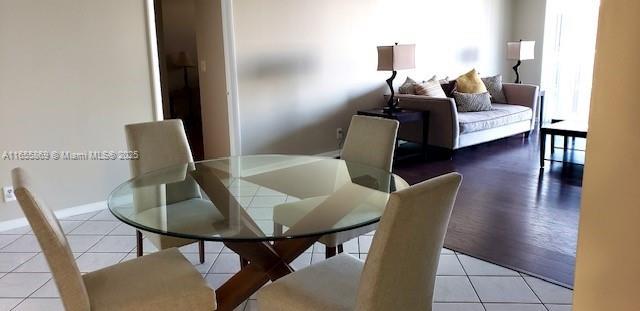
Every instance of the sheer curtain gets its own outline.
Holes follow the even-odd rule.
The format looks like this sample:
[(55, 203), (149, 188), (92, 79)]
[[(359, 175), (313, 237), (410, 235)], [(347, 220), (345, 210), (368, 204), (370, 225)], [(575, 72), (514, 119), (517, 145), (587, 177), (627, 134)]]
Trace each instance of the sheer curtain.
[(546, 91), (545, 98), (544, 116), (545, 122), (551, 118), (570, 119), (587, 119), (589, 111), (598, 17), (600, 0), (547, 0), (544, 40), (542, 76), (542, 89)]

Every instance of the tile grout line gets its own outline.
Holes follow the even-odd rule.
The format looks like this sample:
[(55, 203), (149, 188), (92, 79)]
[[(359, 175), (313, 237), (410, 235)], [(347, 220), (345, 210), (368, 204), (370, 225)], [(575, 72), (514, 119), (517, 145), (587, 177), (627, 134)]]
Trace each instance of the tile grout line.
[[(38, 245), (38, 246), (40, 249), (33, 257), (23, 262), (19, 265), (14, 268), (10, 273), (18, 273), (20, 272), (15, 272), (15, 270), (21, 267), (27, 263), (27, 261), (31, 260), (34, 257), (38, 256), (39, 254), (43, 254), (43, 252), (39, 244)], [(90, 219), (86, 219), (86, 220), (81, 221), (82, 223), (70, 231), (70, 232), (74, 230), (78, 227), (87, 222)], [(67, 233), (62, 232), (65, 236), (65, 240)], [(31, 235), (28, 233), (27, 233), (23, 235), (27, 235)], [(31, 234), (34, 236), (35, 238), (35, 234)], [(51, 274), (50, 270), (48, 273)], [(92, 215), (91, 217), (93, 217)], [(75, 257), (74, 258), (75, 260)]]
[[(16, 305), (16, 308), (21, 304), (28, 298), (31, 298), (32, 295), (39, 290), (44, 287), (47, 283), (53, 279), (53, 274), (52, 276), (51, 270), (49, 273), (51, 276), (45, 283), (32, 292), (26, 297), (23, 300), (20, 304)], [(77, 258), (79, 258), (99, 242), (102, 238), (87, 248), (87, 251), (81, 253), (78, 257), (74, 257), (74, 261), (77, 261)], [(81, 224), (72, 230), (70, 231), (73, 231), (87, 222), (93, 217), (99, 213), (100, 212), (98, 212), (93, 215), (87, 219), (83, 220)], [(66, 239), (66, 233), (62, 233), (65, 235), (65, 241)], [(38, 254), (42, 253), (43, 255), (42, 249)], [(26, 262), (21, 265), (20, 266), (24, 265)], [(62, 299), (59, 296), (58, 299)]]
[[(539, 303), (499, 302), (490, 302), (498, 304), (510, 304), (512, 303), (532, 305), (537, 305), (541, 304), (545, 310), (550, 310), (548, 306), (542, 302), (539, 295), (525, 278), (525, 274), (516, 271), (518, 275), (475, 275), (473, 276), (494, 277), (504, 277), (519, 278), (523, 280), (527, 286), (537, 298)], [(123, 253), (119, 251), (103, 252), (90, 252), (94, 247), (110, 235), (114, 231), (123, 223), (103, 234), (83, 234), (74, 236), (99, 236), (100, 238), (87, 247), (85, 251), (77, 252), (78, 255), (76, 259), (88, 253)], [(468, 281), (471, 285), (480, 303), (485, 311), (487, 310), (485, 304), (480, 297), (474, 283), (470, 280), (470, 275), (459, 257), (460, 253), (454, 252), (451, 254), (441, 254), (441, 256), (448, 256), (455, 255), (457, 261), (460, 265)], [(33, 291), (26, 297), (5, 297), (19, 300), (14, 308), (18, 307), (28, 299), (60, 299), (60, 297), (31, 297), (53, 279), (50, 277), (44, 284)], [(228, 273), (216, 273), (212, 272), (214, 266), (216, 262), (224, 252), (225, 246), (223, 245), (219, 251), (206, 254), (214, 257), (211, 264), (206, 271), (202, 273), (205, 277), (211, 274), (230, 274)], [(7, 253), (27, 253), (32, 255), (0, 278), (12, 273), (39, 273), (37, 272), (17, 272), (15, 271), (37, 256), (43, 253), (41, 248), (39, 252), (4, 252)], [(99, 211), (87, 219), (81, 220), (77, 220), (80, 224), (70, 230), (71, 232), (84, 225), (89, 222), (111, 221), (113, 220), (100, 220), (92, 219), (102, 212)], [(18, 240), (26, 236), (34, 236), (34, 232), (30, 231), (22, 234), (17, 234), (18, 238), (3, 247), (0, 251), (14, 244)], [(316, 253), (320, 253), (315, 249), (315, 242), (311, 247), (310, 253), (311, 257), (309, 262), (304, 266), (312, 265)], [(358, 237), (356, 243), (358, 259), (362, 254), (360, 237)], [(124, 256), (117, 262), (121, 262), (135, 251), (135, 247), (124, 253)], [(246, 299), (243, 310), (249, 310), (249, 299)], [(113, 236), (133, 238), (135, 236), (123, 234), (125, 235), (113, 235)], [(464, 276), (462, 275), (449, 275), (446, 274), (437, 276)], [(463, 302), (439, 302), (437, 303), (461, 303)], [(41, 272), (41, 274), (47, 273), (51, 274), (50, 270), (49, 272)], [(559, 303), (562, 305), (573, 305), (571, 304)], [(250, 200), (255, 199), (255, 194)], [(350, 252), (345, 250), (345, 253), (350, 254)], [(235, 254), (233, 251), (228, 254)], [(284, 197), (286, 202), (288, 197)], [(361, 237), (367, 236), (366, 234)], [(304, 252), (303, 255), (308, 253)]]
[[(216, 255), (215, 253), (215, 258), (212, 263), (210, 267), (209, 268), (205, 273), (205, 278), (206, 276), (206, 275), (210, 274), (210, 272), (213, 268), (216, 262), (222, 253), (222, 248), (219, 253), (218, 251)], [(205, 260), (206, 262), (206, 258), (205, 256)], [(206, 252), (205, 255), (206, 257)], [(223, 246), (224, 248), (224, 245)]]
[(544, 304), (539, 296), (529, 283), (527, 281), (522, 274), (523, 273), (518, 272), (521, 278), (522, 278), (524, 282), (527, 286), (533, 293), (540, 302), (544, 307), (547, 310), (549, 310), (545, 303)]
[[(15, 308), (19, 307), (23, 302), (29, 298), (36, 292), (46, 285), (50, 281), (52, 280), (52, 276), (40, 286), (33, 291), (25, 297), (1, 297), (4, 298), (12, 298), (19, 299), (21, 301), (11, 308), (11, 310), (15, 310)], [(18, 269), (29, 261), (37, 256), (42, 253), (43, 253), (41, 248), (39, 252), (33, 253), (34, 255), (29, 258), (21, 263), (1, 277), (0, 279), (7, 275), (11, 273), (20, 273), (14, 270)], [(32, 229), (30, 231), (21, 235), (19, 238), (8, 244), (1, 249), (3, 249), (14, 243), (21, 238), (25, 236), (30, 235), (32, 235), (28, 233), (33, 232)], [(81, 222), (83, 223), (87, 221), (88, 219)], [(47, 273), (51, 275), (51, 271)], [(30, 252), (24, 252), (27, 253), (32, 253)], [(34, 234), (31, 234), (35, 236), (35, 232)], [(4, 253), (9, 253), (8, 251)], [(72, 231), (76, 229), (74, 228)]]
[(475, 293), (477, 298), (481, 305), (484, 310), (487, 311), (483, 301), (482, 300), (479, 295), (472, 281), (471, 280), (469, 275), (466, 269), (459, 258), (457, 252), (453, 251), (455, 252), (453, 252), (455, 256), (457, 261), (458, 261), (462, 268), (464, 273), (465, 273), (465, 276), (470, 284)]

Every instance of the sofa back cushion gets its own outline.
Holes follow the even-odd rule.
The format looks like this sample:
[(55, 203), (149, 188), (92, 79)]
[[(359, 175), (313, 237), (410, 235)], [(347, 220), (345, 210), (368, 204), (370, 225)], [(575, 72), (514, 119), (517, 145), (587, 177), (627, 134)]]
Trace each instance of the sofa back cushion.
[(502, 75), (496, 75), (496, 76), (481, 78), (491, 96), (492, 102), (501, 103), (507, 103), (503, 90), (502, 81)]

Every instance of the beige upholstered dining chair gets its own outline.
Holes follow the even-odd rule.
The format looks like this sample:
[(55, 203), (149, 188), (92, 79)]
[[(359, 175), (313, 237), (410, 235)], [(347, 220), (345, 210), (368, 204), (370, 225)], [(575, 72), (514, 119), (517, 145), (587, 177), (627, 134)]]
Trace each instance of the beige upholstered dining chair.
[(364, 311), (401, 310), (405, 311), (420, 310), (432, 310), (432, 304), (436, 273), (440, 254), (453, 206), (462, 177), (459, 173), (451, 173), (421, 183), (391, 194), (386, 208), (374, 237), (370, 250), (365, 263), (347, 254), (342, 254), (285, 276), (260, 290), (257, 297), (258, 309), (262, 311), (314, 310), (355, 310)]
[[(345, 161), (358, 163), (377, 168), (387, 172), (391, 172), (399, 121), (374, 117), (356, 115), (352, 118), (340, 157)], [(323, 236), (319, 241), (326, 246), (326, 258), (334, 256), (338, 252), (342, 252), (344, 243), (359, 236), (375, 230), (377, 225), (373, 224), (368, 226), (348, 231)], [(278, 214), (291, 214), (291, 209), (300, 208), (303, 213), (312, 208), (309, 204), (318, 200), (308, 200), (304, 200), (279, 205), (274, 208), (274, 217), (278, 220)], [(403, 189), (409, 186), (402, 178), (396, 178), (395, 183), (396, 189)], [(286, 223), (282, 225), (292, 225)]]
[(355, 162), (381, 169), (388, 172), (391, 171), (398, 127), (399, 123), (395, 120), (373, 117), (355, 115), (352, 118), (344, 144), (340, 156), (343, 160)]
[[(129, 150), (139, 152), (139, 160), (130, 160), (130, 167), (132, 178), (155, 170), (175, 165), (185, 164), (193, 161), (189, 144), (184, 129), (182, 121), (177, 119), (125, 125), (126, 138)], [(144, 236), (157, 248), (161, 250), (173, 247), (178, 247), (197, 242), (193, 240), (164, 236), (149, 232), (144, 232)], [(190, 189), (186, 189), (185, 184), (173, 185), (180, 189), (166, 190), (167, 200), (164, 204), (169, 204), (201, 196), (197, 185), (192, 184)], [(137, 229), (137, 255), (141, 257), (143, 253), (142, 232)], [(205, 262), (204, 241), (199, 241), (200, 264)], [(168, 189), (173, 186), (166, 185)], [(147, 196), (154, 196), (152, 193)]]
[(17, 168), (12, 171), (13, 184), (17, 199), (33, 230), (42, 249), (60, 294), (65, 310), (70, 311), (105, 310), (215, 310), (215, 292), (206, 283), (202, 277), (186, 258), (175, 248), (162, 251), (81, 275), (63, 231), (55, 215), (33, 193), (30, 182), (21, 168)]

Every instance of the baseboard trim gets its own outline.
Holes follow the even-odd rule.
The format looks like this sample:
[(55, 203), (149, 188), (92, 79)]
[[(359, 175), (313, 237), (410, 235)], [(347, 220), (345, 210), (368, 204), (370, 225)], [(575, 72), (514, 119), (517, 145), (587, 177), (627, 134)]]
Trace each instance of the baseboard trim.
[[(97, 202), (71, 207), (58, 210), (54, 212), (57, 218), (63, 218), (77, 215), (106, 209), (107, 207), (106, 200)], [(26, 226), (29, 224), (25, 217), (21, 217), (23, 218), (19, 218), (0, 222), (0, 232), (14, 229)]]

